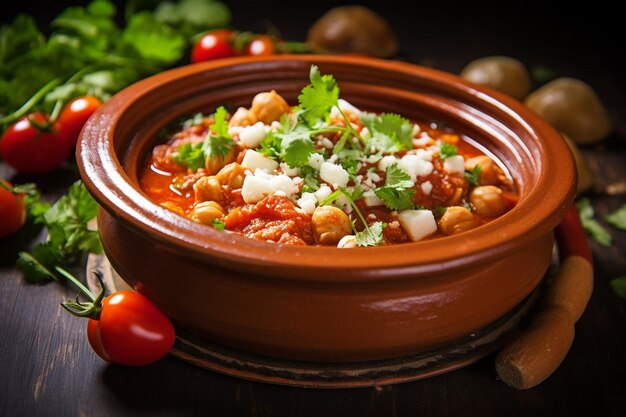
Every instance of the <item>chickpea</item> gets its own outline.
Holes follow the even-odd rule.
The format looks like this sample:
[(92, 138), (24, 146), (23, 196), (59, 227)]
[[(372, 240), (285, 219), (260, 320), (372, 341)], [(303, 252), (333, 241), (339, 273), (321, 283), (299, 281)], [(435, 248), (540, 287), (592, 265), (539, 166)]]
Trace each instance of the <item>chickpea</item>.
[(595, 91), (587, 84), (582, 81), (571, 78), (559, 78), (544, 85), (528, 96), (524, 103), (554, 127), (572, 139), (576, 144), (583, 145), (593, 144), (605, 138), (612, 130), (612, 123), (611, 119)]
[(213, 201), (219, 203), (223, 203), (225, 199), (224, 191), (223, 191), (221, 183), (216, 176), (205, 176), (196, 181), (193, 187), (194, 189), (196, 202)]
[(216, 178), (218, 179), (220, 183), (229, 187), (232, 189), (237, 189), (242, 187), (245, 176), (245, 169), (239, 164), (234, 162), (225, 166), (216, 174)]
[(529, 92), (531, 87), (530, 78), (526, 69), (522, 63), (514, 58), (503, 56), (491, 56), (478, 59), (471, 62), (462, 70), (461, 77), (476, 84), (483, 85), (499, 91), (519, 100), (523, 99)]
[(239, 107), (233, 115), (229, 121), (228, 126), (230, 127), (237, 126), (244, 127), (254, 125), (258, 121), (257, 117), (255, 113), (243, 107)]
[(480, 186), (475, 188), (470, 195), (470, 201), (475, 210), (476, 214), (483, 217), (496, 217), (506, 212), (509, 208), (509, 206), (503, 195), (502, 190), (497, 187), (490, 185), (485, 186)]
[(225, 212), (221, 205), (213, 201), (203, 201), (196, 204), (190, 214), (190, 218), (194, 221), (202, 224), (209, 225), (213, 225), (213, 221), (222, 217), (225, 213)]
[(315, 236), (318, 242), (323, 245), (336, 245), (343, 237), (352, 233), (351, 221), (348, 216), (339, 208), (332, 206), (320, 206), (315, 209), (312, 216), (312, 225)]
[(353, 235), (347, 235), (342, 238), (341, 238), (337, 244), (337, 248), (353, 248), (357, 246), (357, 241), (355, 236)]
[(261, 121), (266, 124), (270, 124), (274, 121), (278, 121), (282, 114), (289, 113), (291, 109), (287, 102), (273, 89), (272, 91), (259, 93), (254, 98), (252, 102), (251, 110), (257, 117)]
[(480, 225), (480, 220), (471, 212), (467, 208), (460, 206), (452, 206), (447, 208), (447, 210), (439, 221), (439, 228), (445, 235), (451, 235), (473, 229), (474, 228)]
[(485, 155), (482, 155), (470, 158), (465, 161), (465, 170), (471, 171), (477, 164), (480, 168), (480, 185), (492, 185), (500, 183), (500, 178), (503, 174), (501, 170), (498, 166), (492, 159)]
[(210, 155), (206, 160), (205, 167), (209, 172), (210, 174), (214, 175), (222, 169), (226, 165), (230, 163), (235, 162), (240, 149), (238, 145), (233, 145), (229, 151), (226, 155)]

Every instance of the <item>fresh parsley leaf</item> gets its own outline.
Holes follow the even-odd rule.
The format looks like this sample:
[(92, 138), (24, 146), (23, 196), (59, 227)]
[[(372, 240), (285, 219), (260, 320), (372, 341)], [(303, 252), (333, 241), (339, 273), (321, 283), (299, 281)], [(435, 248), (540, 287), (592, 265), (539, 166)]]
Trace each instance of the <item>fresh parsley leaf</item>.
[(213, 28), (228, 27), (231, 17), (231, 12), (225, 4), (214, 0), (181, 0), (176, 3), (170, 1), (160, 2), (154, 13), (156, 19), (174, 28), (185, 37), (189, 38), (208, 29)]
[(217, 136), (228, 138), (232, 138), (231, 137), (228, 132), (228, 123), (226, 119), (227, 112), (224, 106), (221, 106), (216, 109), (214, 116), (214, 123), (209, 126), (210, 129), (217, 134)]
[(328, 74), (322, 76), (317, 65), (312, 65), (310, 71), (310, 84), (303, 88), (298, 98), (302, 112), (302, 116), (309, 126), (313, 126), (317, 122), (325, 119), (329, 114), (332, 107), (338, 105), (339, 89), (333, 76)]
[(482, 170), (480, 166), (479, 165), (475, 165), (472, 169), (473, 170), (466, 170), (464, 174), (466, 181), (471, 185), (476, 186), (480, 186), (480, 178)]
[(271, 159), (275, 160), (279, 158), (282, 153), (282, 139), (273, 131), (269, 131), (265, 138), (260, 142), (260, 148), (257, 149), (257, 152), (261, 153)]
[(622, 276), (622, 277), (615, 278), (610, 281), (612, 287), (615, 293), (621, 297), (625, 299), (626, 299), (626, 276)]
[(440, 147), (440, 155), (441, 159), (445, 159), (449, 157), (454, 156), (458, 154), (458, 150), (456, 146), (452, 144), (446, 143), (442, 143)]
[(626, 204), (614, 212), (605, 216), (604, 218), (608, 223), (617, 228), (621, 230), (626, 230)]
[(397, 164), (392, 164), (387, 168), (386, 173), (385, 186), (374, 189), (375, 195), (383, 200), (386, 206), (393, 210), (405, 210), (414, 208), (413, 197), (415, 193), (414, 184), (410, 179), (409, 175), (398, 167)]
[(576, 202), (576, 208), (577, 208), (582, 226), (586, 233), (601, 245), (607, 247), (612, 244), (612, 237), (608, 231), (594, 218), (595, 212), (588, 198), (583, 198)]
[(151, 12), (145, 11), (133, 15), (123, 33), (122, 40), (133, 48), (142, 59), (148, 60), (152, 60), (169, 65), (174, 63), (182, 58), (186, 47), (186, 41), (184, 37), (174, 31), (168, 26), (158, 21)]
[(206, 162), (206, 158), (203, 147), (203, 142), (194, 144), (186, 143), (178, 147), (176, 151), (172, 156), (172, 160), (179, 165), (184, 165), (195, 172), (200, 168), (205, 166)]
[(370, 246), (377, 246), (383, 243), (383, 231), (386, 225), (382, 222), (379, 221), (374, 223), (366, 229), (355, 234), (357, 245), (365, 247)]
[(57, 280), (57, 277), (43, 264), (34, 256), (27, 252), (19, 252), (16, 264), (17, 267), (24, 275), (25, 280), (32, 283), (40, 283), (52, 280)]
[(203, 143), (203, 147), (206, 157), (222, 157), (227, 155), (232, 149), (235, 144), (232, 138), (223, 136), (217, 136), (209, 135)]

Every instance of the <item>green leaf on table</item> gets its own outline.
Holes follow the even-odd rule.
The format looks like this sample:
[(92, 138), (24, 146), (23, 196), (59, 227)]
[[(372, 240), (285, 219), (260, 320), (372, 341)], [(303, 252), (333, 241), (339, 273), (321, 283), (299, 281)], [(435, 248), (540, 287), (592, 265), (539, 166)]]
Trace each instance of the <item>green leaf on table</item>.
[(40, 283), (52, 280), (57, 280), (57, 277), (41, 262), (34, 256), (27, 252), (19, 252), (16, 264), (17, 268), (22, 272), (26, 281), (33, 283)]
[(123, 32), (122, 38), (125, 43), (133, 47), (142, 59), (153, 60), (165, 64), (173, 64), (182, 58), (187, 44), (184, 37), (174, 31), (168, 26), (157, 20), (152, 13), (145, 11), (132, 16), (127, 26)]
[(625, 299), (626, 299), (626, 276), (622, 276), (622, 277), (615, 278), (610, 281), (612, 287), (615, 293), (621, 297)]
[(582, 198), (576, 202), (576, 206), (582, 226), (586, 233), (599, 244), (607, 247), (612, 244), (612, 237), (608, 231), (594, 218), (595, 212), (588, 198)]
[(183, 30), (186, 27), (191, 27), (191, 33), (198, 32), (197, 28), (210, 28), (225, 27), (229, 24), (231, 17), (231, 13), (229, 9), (225, 4), (218, 1), (210, 0), (181, 0), (177, 3), (168, 1), (160, 3), (154, 11), (155, 18), (159, 21)]
[(614, 212), (607, 215), (604, 218), (608, 223), (617, 228), (621, 230), (626, 230), (626, 204)]
[(40, 47), (45, 44), (45, 39), (43, 35), (38, 29), (34, 20), (31, 16), (20, 14), (13, 21), (10, 25), (3, 25), (0, 29), (0, 75), (3, 71), (2, 67), (17, 56), (24, 53), (24, 51)]

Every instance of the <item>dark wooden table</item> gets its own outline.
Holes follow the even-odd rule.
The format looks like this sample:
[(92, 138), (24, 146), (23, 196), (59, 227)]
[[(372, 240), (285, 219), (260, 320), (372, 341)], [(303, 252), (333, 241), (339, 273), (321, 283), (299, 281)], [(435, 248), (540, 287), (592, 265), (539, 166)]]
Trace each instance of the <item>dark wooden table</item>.
[[(576, 339), (566, 359), (550, 378), (532, 390), (517, 391), (505, 385), (495, 374), (493, 355), (461, 370), (419, 381), (375, 388), (331, 390), (300, 389), (239, 380), (197, 368), (169, 356), (148, 367), (134, 368), (107, 365), (92, 352), (85, 335), (85, 322), (64, 312), (59, 303), (75, 295), (75, 290), (56, 284), (28, 285), (14, 266), (15, 241), (0, 240), (0, 416), (167, 416), (171, 415), (324, 416), (440, 415), (461, 416), (626, 416), (626, 303), (614, 294), (609, 283), (612, 278), (626, 275), (626, 232), (610, 229), (615, 243), (608, 249), (591, 242), (595, 263), (595, 289), (588, 307), (576, 326)], [(601, 185), (626, 180), (626, 74), (616, 36), (618, 31), (616, 14), (595, 4), (580, 10), (563, 10), (553, 15), (533, 5), (517, 4), (517, 9), (503, 10), (498, 15), (475, 9), (448, 10), (446, 5), (399, 6), (390, 1), (369, 4), (392, 22), (401, 42), (401, 58), (457, 73), (468, 61), (484, 55), (503, 54), (519, 58), (530, 68), (541, 65), (560, 75), (582, 78), (593, 86), (607, 105), (616, 125), (615, 133), (601, 144), (582, 149)], [(272, 7), (272, 3), (253, 5), (233, 0), (234, 24), (241, 29), (262, 30), (264, 20), (270, 20), (287, 38), (303, 40), (308, 27), (331, 3), (297, 4)], [(71, 168), (40, 178), (16, 177), (8, 167), (0, 162), (0, 177), (16, 182), (37, 181), (47, 201), (54, 202), (78, 176)], [(588, 195), (600, 217), (626, 203), (626, 197), (599, 194)], [(36, 11), (29, 1), (16, 6), (32, 12)], [(57, 4), (38, 17), (55, 16)], [(83, 273), (81, 264), (76, 271)]]

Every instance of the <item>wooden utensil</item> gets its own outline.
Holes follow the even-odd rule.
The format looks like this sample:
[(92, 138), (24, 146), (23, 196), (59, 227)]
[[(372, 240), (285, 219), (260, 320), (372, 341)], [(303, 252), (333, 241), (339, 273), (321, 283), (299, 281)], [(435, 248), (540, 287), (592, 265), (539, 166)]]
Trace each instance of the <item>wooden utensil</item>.
[(593, 283), (593, 270), (591, 253), (575, 207), (572, 205), (555, 232), (562, 260), (558, 273), (548, 285), (544, 300), (543, 308), (536, 316), (528, 328), (518, 337), (502, 349), (495, 361), (497, 373), (504, 382), (517, 389), (526, 389), (534, 387), (550, 376), (558, 367), (565, 357), (574, 339), (574, 325), (584, 311), (592, 293)]

